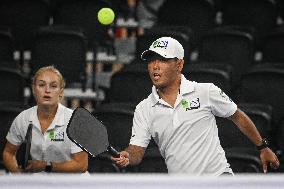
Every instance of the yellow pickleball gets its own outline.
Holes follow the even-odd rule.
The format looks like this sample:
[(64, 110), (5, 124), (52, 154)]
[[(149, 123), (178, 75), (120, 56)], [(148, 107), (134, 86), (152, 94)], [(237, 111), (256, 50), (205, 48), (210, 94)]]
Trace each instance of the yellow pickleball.
[(99, 10), (98, 15), (98, 19), (100, 23), (104, 25), (108, 25), (112, 23), (114, 21), (115, 15), (112, 9), (110, 8), (103, 8)]

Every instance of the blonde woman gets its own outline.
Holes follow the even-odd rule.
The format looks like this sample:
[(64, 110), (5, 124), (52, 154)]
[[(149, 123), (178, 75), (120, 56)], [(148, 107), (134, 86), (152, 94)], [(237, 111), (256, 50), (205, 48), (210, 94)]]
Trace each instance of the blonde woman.
[[(59, 172), (63, 173), (67, 172), (78, 173), (82, 173), (87, 171), (88, 163), (88, 155), (73, 143), (68, 137), (66, 133), (66, 127), (72, 114), (72, 110), (59, 103), (63, 96), (65, 83), (64, 79), (60, 72), (53, 66), (48, 66), (39, 69), (35, 74), (32, 80), (32, 89), (37, 105), (21, 112), (14, 120), (8, 133), (6, 138), (7, 142), (4, 149), (3, 156), (4, 163), (7, 170), (13, 173), (20, 172)], [(32, 160), (30, 160), (25, 170), (18, 166), (16, 158), (17, 151), (24, 140), (27, 130), (29, 124), (33, 124), (31, 148), (31, 154)]]

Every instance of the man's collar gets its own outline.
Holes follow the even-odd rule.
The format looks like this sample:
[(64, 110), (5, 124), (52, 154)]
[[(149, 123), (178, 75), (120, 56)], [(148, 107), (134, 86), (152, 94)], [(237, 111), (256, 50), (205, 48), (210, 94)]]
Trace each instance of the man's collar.
[[(195, 89), (195, 84), (197, 83), (188, 80), (185, 78), (183, 74), (181, 74), (181, 81), (179, 93), (183, 96), (183, 95), (193, 92)], [(153, 84), (152, 88), (151, 103), (151, 105), (152, 107), (156, 105), (159, 101), (160, 98), (157, 91), (157, 89)]]
[(151, 103), (152, 108), (154, 106), (158, 103), (160, 98), (157, 91), (156, 87), (153, 85), (152, 88)]
[(185, 78), (183, 74), (181, 74), (181, 81), (180, 90), (180, 94), (183, 95), (193, 92), (195, 89), (195, 84), (197, 83), (188, 80)]

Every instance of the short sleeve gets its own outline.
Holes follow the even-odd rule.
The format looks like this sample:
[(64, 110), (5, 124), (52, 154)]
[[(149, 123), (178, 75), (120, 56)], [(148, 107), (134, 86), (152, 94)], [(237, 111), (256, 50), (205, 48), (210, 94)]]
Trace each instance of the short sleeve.
[(71, 154), (73, 154), (83, 151), (80, 147), (78, 147), (75, 143), (70, 140), (71, 146)]
[(146, 148), (148, 145), (150, 141), (151, 137), (151, 135), (149, 131), (148, 117), (146, 111), (143, 111), (143, 110), (142, 106), (137, 106), (137, 107), (134, 113), (133, 123), (131, 139), (130, 140), (130, 144), (139, 146), (144, 147)]
[(213, 84), (211, 84), (209, 88), (209, 101), (212, 112), (215, 116), (222, 117), (229, 117), (234, 114), (237, 109), (237, 105), (219, 88)]
[(18, 146), (22, 144), (24, 140), (24, 139), (21, 134), (20, 127), (21, 124), (19, 122), (21, 121), (17, 120), (20, 118), (17, 117), (13, 122), (10, 128), (6, 137), (7, 141), (8, 141), (12, 144)]

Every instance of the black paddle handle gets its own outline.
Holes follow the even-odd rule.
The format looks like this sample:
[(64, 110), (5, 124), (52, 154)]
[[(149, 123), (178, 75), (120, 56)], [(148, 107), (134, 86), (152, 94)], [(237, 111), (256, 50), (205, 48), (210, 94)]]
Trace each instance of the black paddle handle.
[(24, 159), (22, 165), (24, 170), (27, 167), (30, 154), (31, 143), (32, 137), (32, 133), (33, 125), (34, 124), (30, 123), (27, 130), (24, 143), (25, 147), (24, 155)]
[(120, 157), (120, 154), (116, 149), (109, 145), (107, 149), (107, 150), (110, 154), (112, 156), (117, 158)]

